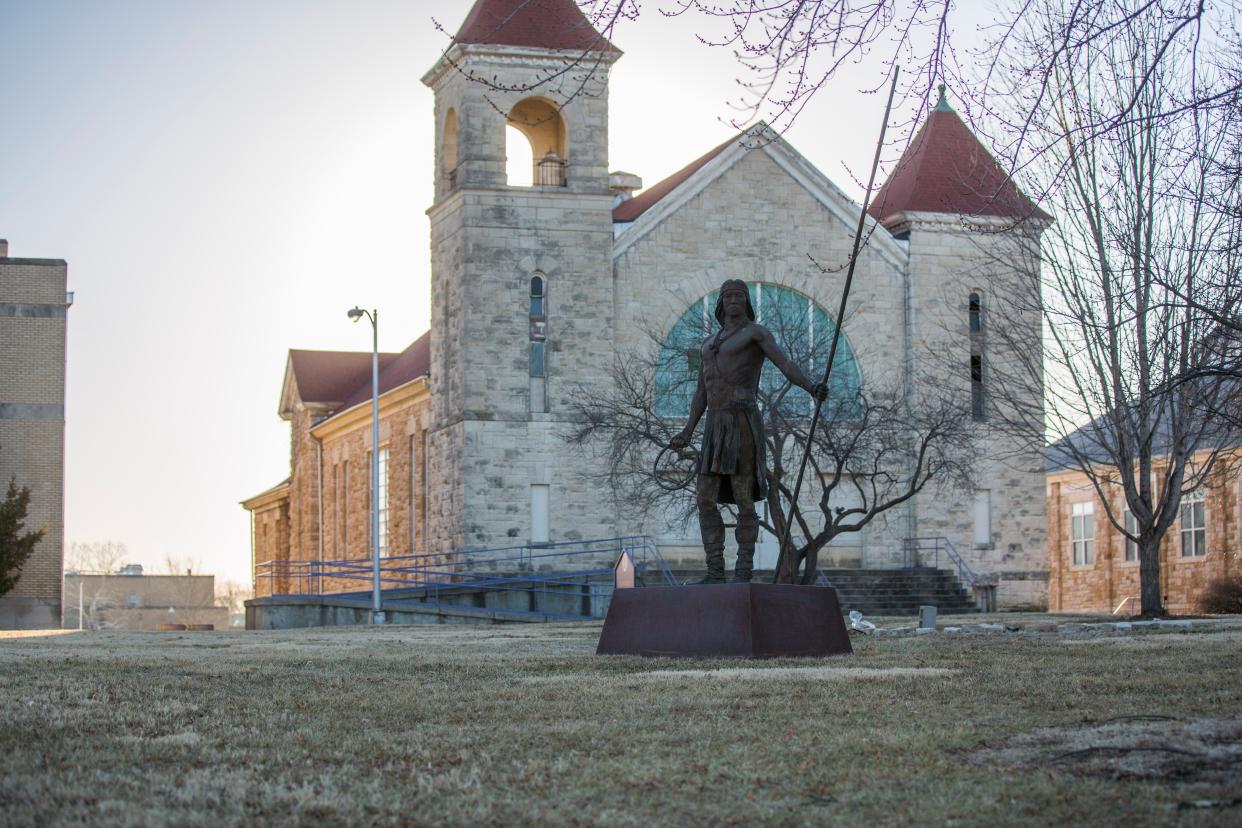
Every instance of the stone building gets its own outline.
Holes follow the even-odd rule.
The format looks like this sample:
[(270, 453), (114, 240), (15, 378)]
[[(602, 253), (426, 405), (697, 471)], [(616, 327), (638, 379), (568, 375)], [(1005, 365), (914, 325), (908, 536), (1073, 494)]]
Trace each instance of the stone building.
[[(1047, 479), (1049, 555), (1049, 609), (1054, 611), (1138, 613), (1140, 606), (1140, 572), (1137, 545), (1125, 537), (1111, 521), (1094, 486), (1080, 470), (1065, 467), (1051, 452)], [(1199, 596), (1210, 582), (1221, 577), (1242, 575), (1242, 460), (1242, 447), (1218, 461), (1206, 486), (1196, 491), (1184, 494), (1178, 516), (1162, 540), (1160, 548), (1160, 581), (1167, 611), (1177, 614), (1197, 613)], [(1120, 486), (1110, 492), (1112, 512), (1130, 521)], [(1157, 463), (1152, 476), (1159, 481), (1164, 463)], [(1195, 461), (1205, 463), (1210, 452), (1200, 452)]]
[[(593, 30), (572, 0), (478, 0), (446, 53), (422, 79), (435, 95), (435, 196), (431, 208), (431, 331), (420, 339), (427, 360), (399, 378), (416, 386), (387, 409), (389, 552), (435, 553), (522, 543), (650, 534), (666, 558), (702, 562), (697, 525), (630, 517), (592, 477), (592, 461), (563, 439), (575, 396), (605, 393), (614, 359), (648, 345), (647, 330), (665, 331), (670, 343), (683, 321), (702, 315), (725, 278), (748, 281), (761, 314), (791, 308), (811, 325), (841, 325), (848, 381), (912, 394), (922, 382), (959, 389), (987, 435), (987, 359), (986, 312), (996, 261), (1033, 248), (1046, 217), (1018, 189), (942, 97), (868, 211), (869, 242), (861, 253), (845, 319), (833, 320), (845, 274), (809, 267), (808, 255), (828, 264), (846, 262), (861, 209), (787, 142), (759, 123), (643, 191), (637, 176), (608, 169), (609, 69), (622, 52)], [(256, 560), (361, 557), (365, 552), (365, 460), (370, 431), (363, 412), (350, 413), (370, 393), (364, 354), (291, 355), (281, 410), (294, 426), (291, 480), (245, 503), (254, 516)], [(907, 539), (931, 536), (950, 542), (975, 572), (995, 578), (1002, 606), (1043, 605), (1047, 586), (1042, 455), (988, 438), (990, 458), (981, 461), (976, 491), (918, 496), (860, 535), (843, 539), (828, 555), (830, 564), (890, 568), (906, 562)], [(533, 183), (525, 187), (506, 178), (506, 130), (517, 130), (530, 143)], [(1028, 326), (1033, 348), (1040, 338), (1038, 313), (1014, 323)], [(1028, 407), (1042, 412), (1042, 394), (1034, 393)]]
[(2, 498), (12, 478), (32, 491), (25, 525), (28, 531), (46, 527), (47, 532), (25, 564), (15, 588), (0, 598), (0, 628), (56, 628), (61, 624), (61, 578), (64, 537), (64, 445), (67, 312), (73, 297), (66, 291), (67, 267), (64, 260), (9, 257), (8, 242), (0, 239), (0, 482)]

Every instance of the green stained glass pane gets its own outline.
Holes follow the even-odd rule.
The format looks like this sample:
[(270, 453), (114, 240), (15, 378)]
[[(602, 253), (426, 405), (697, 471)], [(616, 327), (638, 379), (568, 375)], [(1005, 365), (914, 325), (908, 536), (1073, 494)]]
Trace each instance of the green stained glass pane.
[[(821, 378), (835, 327), (829, 315), (800, 293), (777, 285), (755, 282), (748, 285), (752, 304), (756, 309), (759, 322), (767, 327), (783, 350), (814, 380)], [(672, 327), (661, 350), (656, 380), (656, 412), (662, 417), (686, 417), (697, 385), (701, 342), (718, 328), (713, 315), (718, 292), (713, 292), (693, 304)], [(760, 381), (760, 390), (764, 397), (780, 405), (792, 416), (810, 416), (812, 399), (806, 392), (792, 386), (774, 365), (766, 363)], [(830, 384), (831, 393), (839, 399), (852, 397), (860, 387), (860, 376), (853, 352), (843, 337), (839, 343)]]

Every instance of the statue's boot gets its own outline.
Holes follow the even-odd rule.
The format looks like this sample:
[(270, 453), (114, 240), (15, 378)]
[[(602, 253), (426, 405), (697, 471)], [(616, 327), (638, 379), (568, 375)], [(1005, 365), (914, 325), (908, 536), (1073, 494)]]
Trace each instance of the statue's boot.
[(722, 584), (726, 582), (724, 556), (725, 527), (718, 511), (713, 508), (700, 510), (699, 518), (705, 553), (707, 573), (704, 579), (694, 582), (695, 585), (710, 584)]
[(739, 514), (735, 533), (738, 549), (733, 579), (734, 583), (748, 583), (752, 580), (754, 552), (759, 532), (759, 518), (755, 511)]

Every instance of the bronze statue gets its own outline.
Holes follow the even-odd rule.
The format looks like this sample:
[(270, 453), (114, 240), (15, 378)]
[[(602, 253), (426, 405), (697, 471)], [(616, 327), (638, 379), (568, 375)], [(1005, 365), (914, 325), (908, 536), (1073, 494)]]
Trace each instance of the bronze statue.
[(738, 517), (735, 533), (738, 550), (734, 582), (750, 582), (759, 524), (754, 502), (767, 497), (764, 428), (757, 404), (757, 394), (764, 358), (770, 360), (791, 382), (821, 400), (827, 397), (826, 385), (813, 383), (785, 354), (767, 328), (758, 324), (745, 282), (734, 279), (723, 282), (714, 312), (721, 329), (703, 341), (698, 382), (686, 427), (670, 441), (670, 447), (679, 450), (687, 446), (702, 415), (707, 413), (698, 465), (696, 497), (707, 568), (704, 584), (725, 583), (724, 556), (725, 528), (717, 504), (730, 503), (737, 505)]

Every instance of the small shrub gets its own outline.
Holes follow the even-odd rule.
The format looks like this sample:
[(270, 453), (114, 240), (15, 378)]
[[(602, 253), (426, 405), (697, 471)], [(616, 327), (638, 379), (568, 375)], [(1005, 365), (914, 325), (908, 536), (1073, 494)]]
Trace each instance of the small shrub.
[(1199, 611), (1208, 614), (1242, 614), (1242, 576), (1235, 575), (1216, 577), (1209, 583), (1200, 597), (1199, 604)]

